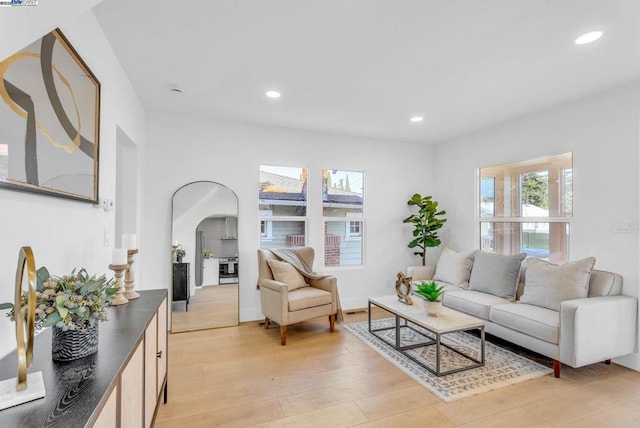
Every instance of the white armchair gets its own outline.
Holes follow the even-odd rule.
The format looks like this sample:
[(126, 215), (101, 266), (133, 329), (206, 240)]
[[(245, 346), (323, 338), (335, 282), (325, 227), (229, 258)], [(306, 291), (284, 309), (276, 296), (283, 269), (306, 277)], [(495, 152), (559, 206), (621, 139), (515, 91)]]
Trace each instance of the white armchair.
[[(290, 291), (286, 283), (275, 281), (272, 272), (267, 262), (271, 260), (281, 260), (269, 250), (258, 250), (259, 278), (258, 283), (260, 291), (262, 313), (265, 317), (265, 328), (268, 328), (270, 320), (280, 324), (281, 345), (286, 345), (287, 326), (296, 323), (306, 320), (323, 316), (329, 316), (330, 328), (331, 333), (335, 330), (335, 323), (339, 306), (336, 277), (328, 276), (321, 279), (305, 279), (309, 286)], [(313, 266), (314, 249), (310, 247), (301, 247), (292, 249), (307, 262), (308, 266)]]

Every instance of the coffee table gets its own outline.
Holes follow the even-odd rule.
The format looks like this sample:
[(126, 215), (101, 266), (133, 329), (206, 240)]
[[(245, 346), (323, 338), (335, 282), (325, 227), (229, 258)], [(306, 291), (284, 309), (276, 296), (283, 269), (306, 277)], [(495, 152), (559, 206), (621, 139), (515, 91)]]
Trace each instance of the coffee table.
[[(368, 322), (369, 332), (410, 359), (437, 376), (442, 376), (483, 366), (485, 362), (485, 322), (481, 319), (445, 307), (438, 317), (427, 316), (419, 300), (412, 305), (407, 305), (398, 301), (396, 295), (370, 298), (368, 304), (369, 308)], [(480, 360), (443, 342), (443, 336), (447, 334), (478, 329), (480, 333)], [(472, 363), (468, 365), (445, 371), (441, 371), (442, 347), (450, 349)], [(372, 305), (379, 307), (395, 316), (395, 326), (375, 329), (372, 328), (371, 319), (371, 313)], [(436, 357), (435, 368), (428, 366), (408, 353), (407, 350), (424, 347), (435, 346), (435, 353)], [(402, 329), (410, 329), (426, 340), (424, 342), (402, 345), (401, 334)], [(391, 343), (377, 332), (395, 329), (395, 343)], [(416, 329), (413, 325), (421, 327), (431, 333), (433, 338)]]

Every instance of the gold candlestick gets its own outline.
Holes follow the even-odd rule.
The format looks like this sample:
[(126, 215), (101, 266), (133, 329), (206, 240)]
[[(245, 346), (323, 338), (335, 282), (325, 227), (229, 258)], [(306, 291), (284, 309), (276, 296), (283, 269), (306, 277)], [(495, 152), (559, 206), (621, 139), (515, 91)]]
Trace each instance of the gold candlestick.
[(125, 286), (126, 290), (124, 296), (128, 299), (136, 299), (140, 297), (138, 293), (134, 291), (134, 273), (133, 271), (134, 255), (138, 253), (137, 249), (132, 250), (128, 250), (128, 268), (126, 272), (125, 281)]
[(122, 279), (125, 271), (129, 266), (126, 264), (120, 265), (116, 265), (110, 264), (109, 269), (113, 270), (115, 276), (116, 282), (116, 286), (118, 290), (115, 296), (110, 303), (112, 305), (119, 305), (126, 304), (129, 300), (123, 296), (123, 292), (124, 288)]

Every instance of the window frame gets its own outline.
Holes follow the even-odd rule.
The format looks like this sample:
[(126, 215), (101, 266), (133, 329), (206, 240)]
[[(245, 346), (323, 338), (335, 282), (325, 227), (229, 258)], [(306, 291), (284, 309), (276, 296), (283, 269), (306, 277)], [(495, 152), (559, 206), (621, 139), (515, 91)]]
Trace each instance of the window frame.
[[(322, 262), (325, 270), (337, 270), (360, 269), (364, 268), (366, 263), (365, 245), (366, 235), (366, 172), (353, 170), (322, 168), (322, 192), (320, 200), (320, 207), (322, 218)], [(324, 176), (324, 171), (334, 171), (351, 172), (362, 174), (362, 199), (361, 212), (346, 212), (344, 217), (334, 216), (325, 216), (324, 213), (325, 202), (324, 193), (326, 189), (326, 179)], [(360, 264), (354, 265), (327, 265), (326, 255), (327, 227), (329, 223), (334, 223), (337, 222), (343, 222), (345, 231), (344, 242), (360, 242)], [(361, 233), (358, 235), (350, 235), (350, 223), (355, 222), (360, 223), (360, 229)]]
[[(272, 210), (259, 210), (259, 215), (261, 227), (260, 233), (261, 237), (261, 242), (269, 242), (273, 240), (273, 227), (272, 220), (264, 220), (265, 217), (272, 219)], [(265, 226), (265, 233), (262, 232), (262, 224), (266, 225)]]
[[(263, 243), (273, 242), (273, 222), (295, 222), (302, 223), (304, 242), (303, 246), (308, 245), (308, 221), (309, 211), (308, 182), (307, 187), (304, 191), (306, 196), (304, 202), (305, 212), (305, 216), (277, 215), (273, 215), (273, 210), (260, 210), (263, 199), (260, 198), (260, 192), (258, 192), (258, 219), (260, 226), (259, 230), (260, 236), (260, 248), (263, 249)], [(258, 174), (262, 173), (261, 166), (274, 167), (293, 168), (300, 169), (303, 175), (308, 175), (309, 168), (305, 166), (300, 167), (298, 166), (292, 167), (288, 166), (274, 165), (258, 164)], [(266, 235), (262, 234), (262, 225), (263, 221), (266, 227)], [(293, 203), (285, 203), (284, 205), (296, 206)], [(259, 176), (258, 181), (259, 189), (261, 184)]]
[[(574, 170), (572, 150), (567, 152), (545, 155), (530, 159), (485, 167), (476, 168), (475, 183), (475, 217), (474, 226), (475, 242), (479, 249), (486, 251), (485, 238), (482, 233), (483, 223), (493, 224), (493, 249), (496, 254), (513, 254), (516, 249), (522, 253), (523, 231), (523, 225), (529, 223), (549, 223), (549, 255), (546, 259), (553, 259), (555, 254), (564, 254), (566, 258), (552, 260), (552, 262), (566, 262), (570, 261), (571, 243), (571, 231), (573, 224), (573, 209), (566, 211), (565, 204), (566, 184), (562, 173), (568, 169), (552, 166), (562, 162), (561, 157), (569, 155), (571, 159), (571, 170)], [(539, 216), (524, 216), (522, 210), (522, 178), (526, 173), (546, 171), (548, 183), (557, 180), (558, 186), (548, 186), (548, 194), (549, 213), (557, 215), (543, 217)], [(504, 182), (517, 180), (517, 192), (509, 191), (509, 216), (496, 216), (496, 202), (499, 198), (496, 189), (496, 184), (500, 179)], [(511, 241), (508, 249), (498, 247), (495, 237), (496, 233), (496, 225), (500, 224), (520, 224), (518, 235), (512, 234)], [(483, 179), (493, 178), (493, 216), (482, 216), (482, 191), (481, 186)], [(482, 176), (482, 170), (514, 165), (509, 175), (501, 178), (495, 175)], [(518, 215), (514, 215), (513, 210), (517, 210)], [(573, 208), (573, 196), (570, 202)], [(571, 185), (574, 186), (573, 176)]]
[[(346, 218), (353, 218), (353, 220), (349, 220), (345, 222), (345, 240), (352, 241), (359, 240), (363, 240), (363, 234), (364, 224), (362, 220), (363, 217), (358, 213), (346, 213)], [(359, 232), (355, 233), (351, 233), (351, 226), (354, 224), (358, 224)], [(364, 199), (363, 201), (363, 207), (364, 205)]]

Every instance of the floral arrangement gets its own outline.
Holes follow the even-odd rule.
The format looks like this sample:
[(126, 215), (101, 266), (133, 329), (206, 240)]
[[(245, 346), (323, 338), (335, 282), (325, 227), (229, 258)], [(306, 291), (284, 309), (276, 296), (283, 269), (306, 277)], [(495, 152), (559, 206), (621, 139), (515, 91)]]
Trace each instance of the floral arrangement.
[[(114, 279), (107, 280), (105, 275), (97, 276), (88, 274), (84, 267), (76, 273), (75, 268), (70, 274), (61, 277), (51, 276), (45, 266), (37, 270), (36, 313), (36, 328), (40, 329), (50, 326), (60, 327), (63, 331), (72, 330), (83, 331), (99, 322), (108, 320), (106, 308), (118, 290), (114, 285)], [(10, 309), (8, 316), (15, 320), (15, 309), (12, 303), (0, 303), (0, 309)], [(22, 308), (27, 305), (28, 295), (25, 291), (22, 296)]]

